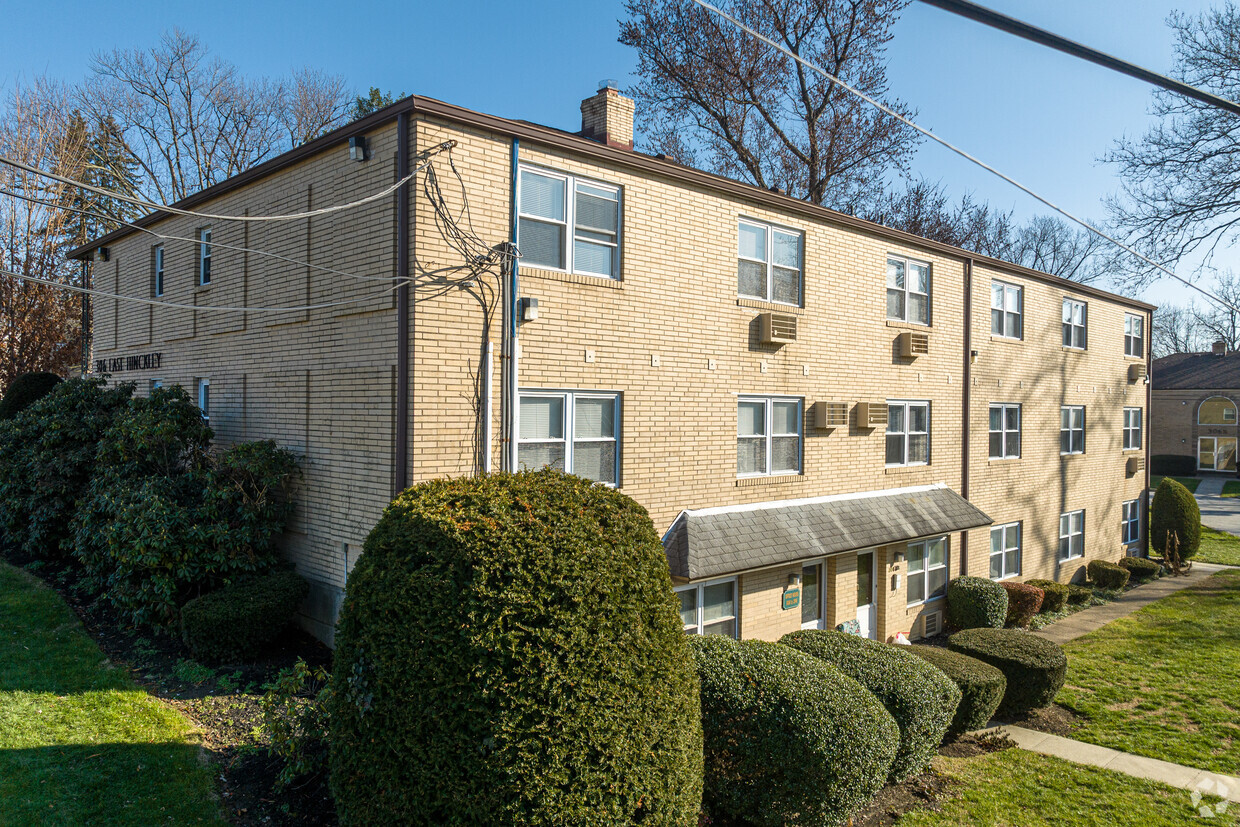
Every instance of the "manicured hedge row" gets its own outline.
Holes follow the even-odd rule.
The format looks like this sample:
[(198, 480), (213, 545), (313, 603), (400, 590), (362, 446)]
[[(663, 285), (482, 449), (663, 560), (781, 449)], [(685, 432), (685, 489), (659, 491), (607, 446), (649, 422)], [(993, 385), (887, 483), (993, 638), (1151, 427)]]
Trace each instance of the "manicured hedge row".
[(963, 576), (949, 582), (947, 589), (947, 623), (955, 629), (988, 628), (998, 628), (1003, 626), (1008, 613), (1008, 595), (1001, 585), (986, 578)]
[(1026, 626), (1041, 609), (1044, 597), (1043, 591), (1034, 585), (1010, 581), (1006, 581), (1001, 584), (1008, 596), (1008, 610), (1005, 620), (1005, 626)]
[(1068, 601), (1070, 588), (1067, 584), (1062, 584), (1055, 581), (1040, 579), (1034, 579), (1026, 582), (1030, 585), (1041, 589), (1043, 593), (1041, 612), (1057, 612), (1062, 610)]
[(947, 735), (957, 735), (986, 727), (998, 708), (1006, 689), (1006, 679), (1001, 671), (982, 661), (941, 647), (918, 645), (905, 647), (912, 654), (923, 659), (944, 673), (960, 690), (961, 698), (955, 714), (947, 731)]
[(984, 661), (1002, 671), (1006, 679), (1006, 689), (998, 710), (1001, 715), (1015, 715), (1050, 704), (1064, 683), (1067, 660), (1062, 648), (1058, 644), (1025, 631), (1001, 629), (973, 629), (956, 633), (949, 638), (948, 645), (952, 651)]
[(960, 701), (960, 690), (938, 670), (897, 646), (835, 631), (805, 630), (784, 635), (780, 643), (802, 651), (836, 667), (874, 694), (895, 720), (900, 730), (900, 744), (888, 779), (897, 783), (923, 771), (935, 755)]
[(1087, 566), (1087, 571), (1090, 581), (1098, 588), (1109, 590), (1116, 590), (1124, 588), (1129, 581), (1130, 573), (1127, 569), (1105, 560), (1093, 560)]
[(1196, 456), (1174, 455), (1151, 455), (1150, 462), (1151, 474), (1163, 476), (1186, 476), (1191, 477), (1197, 475), (1197, 460)]
[(1117, 564), (1128, 571), (1132, 579), (1138, 582), (1144, 582), (1154, 579), (1161, 574), (1162, 568), (1159, 564), (1146, 558), (1138, 557), (1122, 557)]
[(232, 661), (246, 659), (271, 640), (290, 623), (309, 590), (307, 582), (295, 572), (286, 570), (247, 578), (188, 602), (181, 609), (182, 638), (197, 659), (210, 662)]
[(691, 639), (699, 668), (706, 763), (703, 808), (714, 821), (772, 827), (787, 825), (842, 825), (882, 788), (897, 753), (900, 735), (897, 724), (873, 695), (834, 666), (791, 647), (755, 640), (739, 641), (713, 636)]

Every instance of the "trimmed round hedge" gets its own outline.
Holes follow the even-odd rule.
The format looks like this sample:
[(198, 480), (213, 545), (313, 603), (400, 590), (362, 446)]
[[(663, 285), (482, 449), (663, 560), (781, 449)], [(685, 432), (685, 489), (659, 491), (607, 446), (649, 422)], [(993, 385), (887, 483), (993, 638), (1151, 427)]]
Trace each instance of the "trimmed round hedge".
[(1006, 690), (1006, 679), (1000, 670), (980, 660), (937, 646), (914, 645), (905, 648), (912, 654), (923, 659), (941, 671), (956, 684), (961, 694), (961, 700), (946, 733), (952, 736), (985, 728), (996, 712)]
[(1004, 629), (970, 629), (953, 634), (947, 642), (950, 650), (988, 663), (1003, 672), (1006, 680), (1006, 688), (997, 712), (1002, 715), (1015, 715), (1049, 705), (1062, 687), (1065, 679), (1067, 659), (1062, 647), (1055, 643), (1025, 631)]
[(1157, 563), (1146, 558), (1138, 557), (1125, 557), (1118, 560), (1118, 565), (1128, 571), (1132, 579), (1138, 582), (1145, 582), (1158, 577), (1161, 573), (1162, 567)]
[(1201, 533), (1200, 509), (1192, 493), (1184, 486), (1170, 477), (1164, 477), (1154, 494), (1150, 517), (1150, 546), (1154, 554), (1164, 555), (1166, 551), (1168, 534), (1174, 532), (1179, 542), (1178, 551), (1181, 560), (1193, 557), (1199, 549)]
[(1087, 566), (1087, 573), (1090, 580), (1096, 587), (1108, 590), (1116, 590), (1124, 588), (1129, 581), (1130, 573), (1127, 569), (1105, 560), (1093, 560)]
[(986, 578), (970, 576), (962, 576), (948, 583), (946, 595), (947, 601), (947, 623), (955, 629), (990, 628), (999, 628), (1004, 625), (1008, 610), (1008, 595), (1000, 584)]
[(1008, 610), (1005, 620), (1005, 625), (1025, 627), (1041, 609), (1044, 599), (1044, 592), (1039, 588), (1031, 584), (1015, 582), (1002, 582), (1002, 586), (1008, 595)]
[(1070, 587), (1066, 584), (1062, 584), (1055, 581), (1040, 579), (1027, 580), (1027, 584), (1041, 589), (1043, 593), (1042, 612), (1060, 612), (1069, 600)]
[(900, 730), (900, 744), (889, 773), (889, 781), (898, 782), (922, 772), (934, 757), (960, 702), (960, 690), (936, 668), (905, 651), (903, 646), (897, 646), (831, 630), (804, 630), (785, 635), (780, 642), (834, 666), (869, 690), (894, 718)]
[(663, 547), (645, 510), (630, 498), (581, 478), (546, 470), (426, 482), (403, 492), (388, 508), (369, 536), (348, 582), (338, 625), (329, 705), (331, 789), (344, 824), (472, 824), (551, 825), (595, 823), (694, 824), (700, 810), (702, 776), (702, 720), (696, 669), (680, 621)]
[(263, 645), (269, 642), (290, 623), (309, 591), (309, 584), (293, 570), (284, 570), (241, 579), (223, 588), (187, 602), (180, 611), (183, 640), (197, 659), (212, 662), (247, 660)]
[(18, 375), (5, 391), (0, 403), (0, 420), (12, 419), (19, 412), (51, 392), (63, 379), (51, 372), (34, 372)]
[(1075, 605), (1079, 605), (1086, 604), (1092, 601), (1093, 595), (1092, 589), (1086, 586), (1075, 584), (1068, 584), (1068, 603)]
[(882, 788), (897, 753), (900, 732), (894, 720), (871, 693), (834, 666), (788, 646), (756, 640), (737, 641), (717, 636), (690, 639), (699, 669), (706, 764), (703, 802), (706, 813), (716, 821), (730, 819), (762, 827), (789, 825), (842, 825)]

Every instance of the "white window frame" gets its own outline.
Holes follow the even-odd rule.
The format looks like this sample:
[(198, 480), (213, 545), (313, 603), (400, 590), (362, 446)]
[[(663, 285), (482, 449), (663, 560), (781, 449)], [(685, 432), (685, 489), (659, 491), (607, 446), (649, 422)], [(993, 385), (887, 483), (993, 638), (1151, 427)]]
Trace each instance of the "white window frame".
[[(1068, 320), (1062, 320), (1063, 348), (1085, 351), (1088, 347), (1088, 303), (1083, 301), (1069, 298), (1063, 298), (1063, 309), (1068, 316)], [(1072, 321), (1073, 311), (1077, 306), (1081, 309), (1081, 321), (1078, 325)], [(1075, 345), (1076, 338), (1075, 332), (1079, 328), (1081, 345)]]
[[(1022, 568), (1022, 523), (1018, 521), (1001, 525), (993, 526), (991, 530), (991, 543), (989, 555), (991, 578), (997, 581), (1019, 576)], [(1015, 570), (1009, 571), (1007, 567), (1008, 554), (1014, 550), (1016, 557)], [(1001, 532), (1001, 547), (999, 551), (994, 551), (994, 542), (995, 532)], [(997, 556), (1000, 561), (1000, 574), (996, 577), (994, 573), (995, 567), (994, 563)], [(1010, 544), (1009, 540), (1014, 532), (1015, 538), (1015, 544)]]
[(1122, 502), (1121, 524), (1122, 545), (1128, 545), (1139, 542), (1142, 536), (1141, 529), (1141, 499), (1136, 499)]
[[(737, 397), (737, 423), (736, 432), (738, 443), (740, 439), (756, 439), (754, 435), (740, 435), (739, 407), (741, 403), (764, 403), (764, 433), (760, 436), (764, 439), (765, 451), (765, 471), (741, 473), (738, 458), (737, 477), (742, 478), (800, 475), (804, 473), (804, 397), (742, 395)], [(773, 445), (775, 437), (789, 437), (795, 434), (781, 433), (777, 434), (773, 432), (774, 418), (773, 411), (775, 402), (797, 403), (797, 431), (795, 435), (798, 439), (797, 469), (773, 471)]]
[[(1061, 513), (1059, 520), (1059, 544), (1057, 550), (1057, 560), (1062, 563), (1075, 559), (1080, 559), (1084, 557), (1085, 535), (1085, 509), (1080, 509)], [(1078, 515), (1080, 519), (1080, 530), (1075, 532), (1071, 529), (1072, 518)], [(1074, 538), (1079, 538), (1079, 553), (1072, 554), (1072, 543)], [(1064, 541), (1068, 541), (1068, 554), (1064, 556)]]
[(681, 624), (684, 632), (691, 635), (703, 635), (706, 623), (704, 619), (704, 592), (706, 588), (725, 583), (730, 583), (732, 587), (732, 594), (733, 614), (710, 621), (712, 625), (730, 620), (733, 624), (733, 639), (739, 638), (740, 629), (739, 616), (739, 596), (738, 579), (734, 577), (727, 577), (684, 586), (676, 587), (673, 591), (678, 595), (684, 592), (695, 591), (695, 602), (696, 624)]
[(1129, 357), (1144, 358), (1145, 354), (1144, 317), (1136, 314), (1125, 314), (1125, 322), (1124, 345), (1125, 355)]
[(152, 291), (154, 297), (162, 297), (164, 294), (165, 286), (164, 282), (165, 274), (165, 258), (164, 245), (154, 245), (154, 269)]
[[(518, 436), (518, 465), (521, 445), (532, 444), (564, 443), (564, 473), (574, 473), (574, 445), (579, 442), (613, 442), (615, 446), (615, 482), (595, 481), (599, 485), (615, 488), (619, 485), (621, 469), (621, 393), (613, 391), (521, 389), (519, 396), (519, 402), (529, 398), (557, 398), (562, 400), (562, 409), (565, 420), (563, 424), (564, 439), (529, 439)], [(614, 437), (610, 438), (601, 437), (577, 438), (575, 432), (576, 417), (575, 412), (576, 402), (580, 399), (610, 400), (613, 404)]]
[[(928, 538), (908, 544), (906, 552), (908, 571), (907, 575), (906, 602), (907, 607), (918, 606), (944, 599), (950, 571), (950, 547), (947, 534), (936, 537)], [(932, 568), (926, 565), (930, 543), (941, 542), (943, 546), (943, 563)], [(928, 576), (930, 572), (944, 570), (944, 579), (941, 593), (930, 595), (928, 588)], [(907, 600), (915, 578), (921, 578), (924, 598), (916, 601)], [(913, 572), (912, 565), (916, 549), (920, 549), (922, 567), (920, 571)]]
[[(990, 403), (988, 411), (988, 455), (990, 460), (1020, 459), (1023, 437), (1022, 436), (1022, 412), (1020, 404), (1004, 403)], [(994, 454), (989, 444), (989, 436), (999, 433), (1001, 447), (999, 456)], [(996, 430), (990, 427), (989, 414), (997, 409), (1000, 411), (1000, 429)], [(1013, 431), (1007, 427), (1007, 412), (1012, 409), (1016, 410), (1016, 427)], [(1017, 449), (1014, 454), (1008, 453), (1007, 446), (1008, 442), (1007, 438), (1012, 432), (1016, 435)]]
[(209, 378), (198, 378), (196, 381), (196, 394), (198, 407), (204, 420), (209, 422), (210, 416), (210, 382)]
[[(933, 316), (932, 304), (933, 282), (933, 271), (931, 263), (905, 256), (888, 253), (886, 260), (888, 264), (894, 261), (898, 261), (904, 264), (905, 279), (902, 291), (904, 295), (904, 316), (892, 316), (888, 310), (886, 318), (890, 320), (930, 327)], [(909, 274), (913, 264), (925, 267), (927, 272), (927, 291), (923, 293), (912, 289)], [(913, 320), (909, 318), (910, 295), (926, 296), (926, 321)], [(884, 294), (884, 302), (889, 292), (902, 290), (887, 284)]]
[[(1123, 425), (1122, 450), (1129, 451), (1141, 449), (1143, 440), (1143, 409), (1139, 407), (1124, 407), (1123, 412)], [(1135, 418), (1135, 424), (1131, 423)]]
[[(746, 261), (763, 264), (766, 274), (764, 296), (760, 296), (741, 293), (738, 285), (737, 295), (740, 297), (793, 307), (802, 307), (804, 300), (804, 279), (805, 235), (803, 231), (742, 217), (737, 221), (737, 253), (738, 261)], [(774, 264), (775, 236), (776, 232), (797, 237), (798, 245), (797, 286), (797, 302), (782, 301), (774, 298), (774, 270), (777, 266), (785, 270), (793, 268)], [(765, 260), (742, 256), (740, 250), (741, 225), (764, 231), (766, 255)]]
[[(520, 246), (520, 227), (521, 219), (562, 226), (564, 230), (564, 268), (546, 264), (529, 262), (526, 266), (541, 270), (616, 280), (621, 278), (621, 264), (620, 247), (623, 234), (623, 195), (621, 186), (533, 165), (521, 163), (518, 167), (518, 182), (524, 172), (560, 180), (565, 185), (565, 219), (561, 221), (525, 213), (521, 208), (522, 200), (521, 187), (518, 183), (518, 249)], [(577, 269), (575, 258), (575, 243), (579, 229), (576, 223), (578, 185), (585, 186), (614, 193), (617, 206), (617, 221), (615, 243), (610, 243), (593, 238), (582, 240), (612, 249), (612, 274), (607, 274)]]
[(212, 231), (211, 227), (199, 228), (198, 237), (199, 241), (198, 270), (198, 286), (207, 286), (211, 284), (212, 280), (211, 262), (212, 256)]
[[(1084, 405), (1062, 405), (1061, 409), (1060, 438), (1060, 456), (1083, 455), (1087, 449), (1086, 440), (1087, 426), (1086, 409)], [(1079, 430), (1071, 426), (1072, 416), (1072, 411), (1081, 411), (1080, 442), (1080, 450), (1072, 450), (1073, 435)], [(1069, 450), (1063, 451), (1063, 436), (1066, 432), (1069, 436)], [(1068, 412), (1069, 424), (1065, 429), (1063, 422), (1064, 412)]]
[[(929, 400), (888, 400), (888, 424), (884, 440), (884, 459), (886, 468), (928, 466), (932, 460), (932, 436), (931, 405)], [(923, 433), (926, 437), (926, 461), (909, 462), (909, 437), (913, 435), (919, 435)], [(886, 461), (887, 438), (898, 435), (902, 435), (903, 448), (902, 453), (903, 461), (898, 463), (890, 463)], [(911, 422), (911, 409), (915, 407), (924, 407), (926, 411), (926, 428), (924, 432), (910, 430)], [(898, 406), (904, 408), (904, 430), (894, 432), (890, 430), (890, 408)]]
[[(826, 605), (826, 593), (827, 589), (826, 578), (827, 567), (825, 557), (813, 560), (803, 561), (802, 565), (801, 588), (802, 629), (825, 629)], [(817, 619), (813, 621), (804, 621), (804, 608), (806, 604), (805, 593), (804, 570), (812, 567), (818, 569)]]
[[(1023, 286), (997, 280), (992, 280), (991, 307), (992, 336), (1015, 341), (1023, 340)], [(1015, 316), (1016, 336), (1010, 336), (1006, 334), (1006, 322), (1008, 316)], [(1006, 310), (1006, 300), (1010, 292), (1015, 292), (1017, 309), (1013, 311)], [(997, 291), (1000, 305), (995, 305)], [(999, 325), (996, 331), (996, 321)], [(996, 319), (996, 311), (999, 315)]]

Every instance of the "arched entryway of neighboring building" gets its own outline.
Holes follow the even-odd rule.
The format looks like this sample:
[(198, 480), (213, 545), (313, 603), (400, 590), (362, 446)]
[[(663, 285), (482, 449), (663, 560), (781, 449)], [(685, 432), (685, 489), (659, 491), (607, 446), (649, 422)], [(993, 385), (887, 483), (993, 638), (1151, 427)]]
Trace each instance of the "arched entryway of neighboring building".
[[(1198, 471), (1236, 473), (1237, 436), (1213, 434), (1198, 436), (1197, 457)], [(1223, 396), (1211, 396), (1199, 405), (1197, 418), (1199, 427), (1228, 428), (1234, 429), (1237, 424), (1238, 406), (1230, 399)]]

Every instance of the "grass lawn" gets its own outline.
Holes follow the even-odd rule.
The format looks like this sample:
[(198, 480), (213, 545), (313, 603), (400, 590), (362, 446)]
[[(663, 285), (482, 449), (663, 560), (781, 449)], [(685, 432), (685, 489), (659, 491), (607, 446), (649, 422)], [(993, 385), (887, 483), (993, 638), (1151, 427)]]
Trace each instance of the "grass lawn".
[(939, 812), (917, 811), (902, 816), (894, 823), (899, 827), (943, 827), (959, 825), (1010, 825), (1014, 827), (1090, 827), (1103, 824), (1115, 827), (1170, 827), (1174, 825), (1233, 824), (1230, 815), (1205, 821), (1192, 807), (1190, 792), (1098, 768), (1076, 765), (1065, 760), (1014, 749), (971, 758), (936, 758), (935, 767), (951, 779), (954, 795), (943, 802)]
[[(1195, 492), (1201, 480), (1194, 477), (1173, 476), (1170, 478), (1185, 486), (1191, 492)], [(1161, 475), (1151, 475), (1151, 489), (1156, 489), (1164, 477)]]
[(1056, 701), (1090, 718), (1086, 725), (1072, 734), (1076, 739), (1124, 751), (1227, 774), (1240, 773), (1240, 645), (1240, 571), (1223, 571), (1196, 587), (1180, 591), (1066, 645), (1069, 662), (1066, 683)]
[(199, 760), (199, 750), (186, 719), (136, 686), (124, 670), (111, 667), (65, 603), (32, 575), (0, 562), (0, 802), (0, 824), (59, 824), (71, 825), (222, 824), (213, 794), (210, 769)]
[(1199, 550), (1193, 559), (1211, 563), (1240, 566), (1240, 537), (1224, 532), (1214, 530), (1203, 525)]
[(1229, 480), (1224, 483), (1220, 496), (1232, 498), (1240, 497), (1240, 480)]

